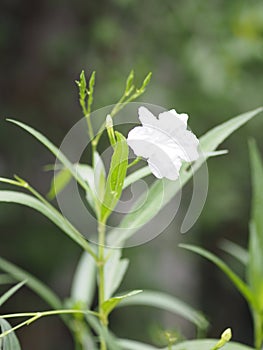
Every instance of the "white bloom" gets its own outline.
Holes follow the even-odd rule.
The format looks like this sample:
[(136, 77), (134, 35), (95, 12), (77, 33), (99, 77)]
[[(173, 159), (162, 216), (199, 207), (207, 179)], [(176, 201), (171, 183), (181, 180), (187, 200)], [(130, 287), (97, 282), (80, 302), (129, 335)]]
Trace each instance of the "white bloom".
[(152, 172), (157, 178), (161, 178), (165, 177), (171, 180), (175, 180), (178, 178), (180, 169), (183, 161), (190, 162), (195, 161), (199, 156), (197, 148), (199, 143), (198, 139), (191, 131), (187, 130), (187, 126), (188, 114), (178, 114), (174, 109), (160, 113), (158, 118), (153, 115), (146, 107), (139, 107), (139, 118), (143, 126), (135, 127), (129, 132), (127, 140), (128, 144), (133, 150), (136, 155), (146, 159)]

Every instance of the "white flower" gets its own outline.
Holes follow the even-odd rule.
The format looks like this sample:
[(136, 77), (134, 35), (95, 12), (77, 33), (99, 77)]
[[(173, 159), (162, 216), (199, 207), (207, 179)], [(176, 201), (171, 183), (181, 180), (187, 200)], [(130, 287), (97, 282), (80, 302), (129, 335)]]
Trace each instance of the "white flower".
[(128, 144), (133, 150), (136, 155), (146, 159), (152, 172), (157, 178), (161, 178), (165, 177), (171, 180), (176, 180), (179, 176), (179, 172), (183, 161), (190, 162), (195, 161), (199, 156), (197, 148), (199, 143), (198, 139), (191, 131), (187, 130), (187, 126), (188, 114), (178, 114), (174, 109), (160, 113), (158, 118), (153, 115), (146, 107), (139, 107), (139, 118), (143, 126), (135, 127), (129, 132), (127, 140)]

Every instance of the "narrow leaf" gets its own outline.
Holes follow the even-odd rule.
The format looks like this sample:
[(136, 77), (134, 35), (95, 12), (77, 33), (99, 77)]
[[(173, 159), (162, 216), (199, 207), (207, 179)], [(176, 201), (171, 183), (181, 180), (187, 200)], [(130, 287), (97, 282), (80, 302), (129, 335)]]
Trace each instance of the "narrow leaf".
[(26, 194), (13, 191), (0, 191), (0, 202), (15, 203), (27, 206), (34, 209), (38, 211), (51, 220), (55, 224), (74, 241), (79, 244), (82, 248), (90, 253), (96, 259), (93, 251), (88, 243), (80, 233), (72, 226), (68, 220), (59, 213), (56, 209), (51, 206), (46, 205), (37, 199), (31, 196)]
[(249, 304), (254, 304), (255, 300), (253, 295), (250, 289), (239, 276), (232, 271), (223, 261), (213, 254), (199, 247), (190, 245), (182, 244), (178, 245), (183, 248), (196, 253), (204, 257), (212, 262), (225, 273), (225, 274), (233, 283), (239, 291), (242, 294)]
[[(2, 338), (0, 340), (0, 349), (3, 350), (21, 350), (21, 348), (18, 340), (14, 332), (13, 332)], [(5, 320), (4, 319), (0, 319), (0, 324), (1, 332), (3, 333), (11, 329), (12, 328), (9, 323)]]
[(249, 283), (257, 300), (257, 306), (262, 313), (263, 307), (263, 234), (263, 166), (259, 152), (256, 146), (255, 142), (250, 142), (249, 146), (250, 150), (251, 167), (252, 177), (252, 209), (250, 225), (249, 244), (249, 262), (247, 272)]
[[(124, 350), (160, 350), (160, 348), (157, 348), (147, 344), (132, 340), (124, 339), (119, 339), (118, 342), (122, 348)], [(185, 349), (180, 349), (183, 350)]]
[(114, 297), (107, 300), (102, 304), (102, 309), (105, 316), (108, 316), (113, 309), (120, 303), (125, 299), (132, 297), (142, 292), (141, 290), (135, 290), (133, 291), (123, 295)]
[[(219, 340), (211, 339), (202, 339), (200, 340), (196, 340), (186, 341), (173, 346), (172, 345), (172, 350), (211, 350), (215, 346), (218, 341)], [(222, 349), (227, 350), (253, 350), (252, 348), (242, 344), (234, 342), (230, 342), (225, 345)]]
[(126, 174), (128, 165), (128, 154), (129, 150), (128, 145), (124, 136), (116, 131), (117, 142), (114, 148), (114, 152), (112, 156), (110, 167), (105, 190), (105, 194), (101, 211), (101, 221), (105, 221), (111, 213), (116, 205), (121, 195)]
[(9, 119), (6, 120), (20, 127), (26, 131), (33, 136), (41, 143), (58, 159), (59, 159), (62, 164), (69, 170), (72, 175), (76, 180), (85, 190), (85, 191), (89, 191), (89, 188), (87, 184), (78, 174), (76, 170), (76, 168), (58, 148), (43, 135), (42, 134), (31, 127), (21, 122), (15, 120)]
[[(59, 309), (63, 308), (63, 306), (60, 300), (52, 290), (43, 283), (29, 273), (20, 268), (4, 259), (4, 258), (0, 257), (0, 268), (1, 270), (6, 272), (14, 278), (15, 280), (20, 281), (26, 281), (27, 286), (30, 288), (44, 300), (52, 307), (55, 309)], [(21, 282), (22, 284), (25, 282)]]
[(74, 274), (71, 290), (71, 299), (76, 302), (81, 302), (84, 306), (84, 307), (89, 309), (93, 299), (96, 285), (96, 264), (93, 258), (87, 252), (83, 252), (82, 254), (76, 270)]
[(220, 244), (220, 248), (224, 251), (229, 254), (235, 258), (241, 263), (245, 266), (247, 265), (248, 261), (248, 253), (246, 249), (235, 243), (226, 239), (224, 239)]
[[(119, 339), (119, 343), (123, 350), (179, 350), (211, 350), (216, 344), (218, 340), (212, 339), (192, 340), (178, 343), (177, 345), (173, 345), (170, 349), (166, 348), (162, 348), (162, 349), (154, 347), (150, 345), (139, 342), (132, 340), (123, 339)], [(253, 348), (244, 345), (239, 343), (234, 342), (230, 342), (223, 347), (224, 350), (253, 350)]]
[(55, 174), (53, 179), (51, 183), (50, 189), (47, 195), (48, 199), (52, 200), (53, 199), (55, 198), (57, 194), (61, 192), (67, 185), (70, 181), (72, 177), (72, 176), (70, 172), (66, 167)]
[(206, 329), (208, 326), (208, 322), (204, 316), (199, 312), (195, 310), (187, 304), (176, 298), (167, 294), (161, 292), (149, 291), (143, 291), (143, 293), (137, 295), (132, 298), (126, 299), (120, 304), (120, 307), (138, 305), (156, 307), (179, 315), (193, 323), (201, 329)]
[(205, 135), (201, 137), (200, 142), (200, 147), (203, 152), (211, 152), (215, 150), (220, 144), (234, 132), (254, 117), (263, 111), (263, 107), (261, 107), (256, 109), (240, 115), (231, 119), (208, 131)]
[(11, 296), (23, 286), (26, 282), (27, 281), (23, 281), (19, 283), (11, 288), (5, 293), (0, 297), (0, 306), (2, 306)]
[(105, 287), (104, 285), (105, 291), (105, 299), (107, 300), (113, 295), (120, 285), (122, 281), (126, 271), (128, 267), (129, 261), (126, 259), (121, 259), (121, 250), (119, 249), (113, 249), (111, 250), (107, 250), (106, 255), (110, 253), (110, 256), (107, 261), (105, 267)]

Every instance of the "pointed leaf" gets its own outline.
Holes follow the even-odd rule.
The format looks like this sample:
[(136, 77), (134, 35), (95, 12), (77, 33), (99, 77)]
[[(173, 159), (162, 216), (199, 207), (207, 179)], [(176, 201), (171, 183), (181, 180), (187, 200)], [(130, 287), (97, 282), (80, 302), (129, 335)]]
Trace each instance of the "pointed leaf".
[(86, 197), (87, 201), (91, 207), (92, 208), (96, 211), (96, 192), (94, 178), (94, 172), (92, 167), (86, 164), (77, 164), (76, 167), (78, 173), (88, 185), (90, 189), (90, 190), (86, 192)]
[(87, 184), (78, 174), (76, 170), (76, 168), (58, 148), (43, 135), (42, 134), (31, 127), (21, 122), (14, 120), (10, 119), (6, 119), (10, 122), (20, 127), (25, 130), (30, 134), (33, 136), (49, 150), (70, 172), (72, 175), (85, 190), (85, 191), (89, 191), (89, 188)]
[(196, 253), (204, 257), (212, 262), (223, 271), (228, 278), (232, 281), (241, 294), (242, 294), (249, 304), (254, 304), (255, 300), (253, 295), (250, 289), (239, 276), (232, 271), (223, 261), (213, 254), (207, 251), (206, 250), (196, 246), (183, 244), (178, 245), (183, 248)]
[(38, 211), (51, 220), (55, 224), (74, 241), (80, 245), (83, 249), (89, 251), (91, 255), (95, 257), (93, 251), (88, 243), (80, 233), (70, 224), (68, 220), (59, 213), (56, 209), (51, 206), (48, 206), (41, 202), (37, 199), (31, 196), (26, 194), (13, 191), (0, 191), (0, 202), (15, 203), (27, 206), (34, 209)]
[(107, 300), (113, 295), (120, 285), (122, 281), (128, 267), (129, 262), (128, 259), (121, 259), (121, 250), (119, 249), (111, 249), (113, 250), (108, 250), (105, 255), (110, 252), (110, 256), (107, 261), (105, 267), (105, 299)]
[(70, 172), (67, 168), (64, 168), (56, 173), (51, 183), (50, 189), (47, 195), (47, 197), (51, 200), (55, 198), (57, 194), (61, 192), (67, 185), (70, 181), (72, 177), (71, 173)]
[[(203, 339), (199, 340), (196, 340), (186, 341), (173, 346), (171, 350), (212, 350), (215, 345), (217, 344), (218, 340), (210, 339)], [(252, 348), (242, 344), (234, 342), (229, 342), (221, 349), (226, 350), (253, 350)]]
[(247, 271), (249, 283), (257, 300), (257, 306), (261, 312), (263, 308), (263, 236), (263, 166), (259, 152), (256, 146), (255, 142), (250, 142), (250, 156), (251, 160), (252, 182), (252, 188), (253, 192), (252, 197), (252, 211), (250, 224), (249, 245), (249, 262)]
[[(160, 348), (154, 347), (150, 345), (136, 341), (132, 340), (124, 339), (119, 339), (118, 342), (122, 348), (124, 350), (160, 350)], [(185, 349), (180, 349), (183, 350)]]
[(243, 114), (233, 118), (208, 131), (205, 135), (201, 137), (200, 141), (200, 145), (202, 152), (211, 152), (215, 150), (220, 144), (234, 132), (254, 117), (263, 111), (263, 107), (261, 107)]
[(139, 293), (143, 292), (140, 290), (135, 290), (133, 291), (123, 295), (114, 297), (107, 300), (102, 304), (102, 309), (105, 316), (108, 316), (115, 307), (121, 302), (125, 299), (128, 298), (133, 297)]
[(105, 194), (101, 211), (101, 221), (105, 222), (107, 218), (111, 213), (116, 205), (121, 195), (128, 165), (128, 154), (129, 150), (128, 145), (124, 136), (116, 131), (117, 142), (114, 148), (114, 152), (112, 157), (108, 176), (105, 190)]
[[(61, 309), (63, 306), (60, 300), (53, 291), (49, 288), (43, 283), (29, 273), (20, 268), (4, 259), (4, 258), (0, 257), (0, 270), (7, 272), (10, 275), (16, 280), (18, 281), (22, 281), (26, 280), (26, 285), (30, 288), (44, 300), (52, 307), (55, 309)], [(25, 282), (20, 282), (23, 283)]]
[(5, 293), (0, 297), (0, 306), (2, 306), (11, 296), (23, 286), (26, 282), (27, 281), (22, 281), (11, 288)]
[(248, 261), (248, 253), (246, 249), (235, 243), (226, 239), (224, 239), (220, 244), (220, 248), (224, 251), (229, 254), (235, 258), (242, 264), (245, 266), (247, 265)]
[[(203, 339), (201, 340), (194, 340), (182, 342), (172, 346), (171, 350), (212, 350), (216, 344), (218, 340), (212, 339)], [(168, 348), (162, 348), (162, 349), (154, 347), (150, 345), (135, 341), (131, 340), (123, 339), (119, 339), (119, 343), (123, 350), (169, 350)], [(221, 349), (228, 350), (253, 350), (253, 348), (247, 346), (239, 343), (231, 342), (227, 344)]]
[(98, 152), (95, 152), (94, 155), (94, 179), (96, 191), (97, 196), (100, 201), (102, 201), (104, 196), (106, 181), (106, 173), (103, 161)]
[(81, 257), (76, 270), (74, 274), (71, 291), (71, 299), (76, 302), (81, 302), (84, 306), (84, 307), (89, 309), (93, 299), (96, 285), (96, 264), (93, 258), (85, 251), (81, 256)]
[[(192, 177), (193, 173), (197, 171), (210, 155), (227, 137), (258, 114), (263, 111), (262, 107), (231, 119), (207, 132), (205, 135), (200, 138), (200, 149), (202, 150), (203, 156), (198, 159), (192, 168), (192, 172), (184, 170), (180, 173), (180, 181), (159, 180), (154, 182), (147, 194), (147, 199), (145, 199), (143, 194), (138, 200), (133, 207), (130, 214), (126, 215), (117, 229), (113, 229), (109, 235), (108, 242), (111, 246), (122, 246), (124, 242), (134, 234), (140, 228), (154, 217), (177, 193), (189, 180)], [(120, 235), (119, 227), (123, 229)]]
[(193, 323), (201, 329), (206, 329), (208, 326), (208, 322), (204, 316), (199, 312), (194, 309), (185, 303), (178, 299), (165, 293), (152, 291), (143, 291), (142, 293), (137, 295), (132, 298), (123, 300), (119, 307), (138, 305), (148, 306), (155, 307), (177, 314), (183, 317)]
[[(18, 340), (14, 332), (13, 332), (2, 338), (0, 338), (0, 349), (3, 350), (21, 350), (21, 348)], [(0, 324), (1, 332), (4, 333), (4, 332), (9, 330), (12, 328), (9, 323), (5, 320), (4, 319), (0, 319)]]
[(103, 200), (105, 189), (106, 174), (103, 162), (99, 154), (96, 151), (94, 154), (94, 170), (91, 166), (84, 164), (77, 164), (76, 166), (78, 174), (82, 177), (84, 181), (88, 184), (90, 191), (86, 192), (86, 197), (88, 202), (95, 212), (99, 212), (99, 209)]

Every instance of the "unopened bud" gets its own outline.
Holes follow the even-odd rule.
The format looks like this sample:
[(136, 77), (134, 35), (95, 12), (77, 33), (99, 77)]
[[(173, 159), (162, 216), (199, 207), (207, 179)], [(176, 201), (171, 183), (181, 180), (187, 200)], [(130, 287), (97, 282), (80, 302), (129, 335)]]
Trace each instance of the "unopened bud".
[(230, 341), (232, 337), (232, 333), (231, 328), (228, 328), (222, 333), (221, 338), (221, 339), (225, 341), (226, 342)]

